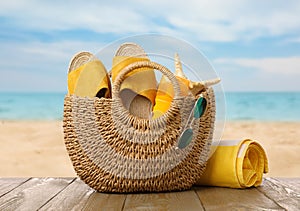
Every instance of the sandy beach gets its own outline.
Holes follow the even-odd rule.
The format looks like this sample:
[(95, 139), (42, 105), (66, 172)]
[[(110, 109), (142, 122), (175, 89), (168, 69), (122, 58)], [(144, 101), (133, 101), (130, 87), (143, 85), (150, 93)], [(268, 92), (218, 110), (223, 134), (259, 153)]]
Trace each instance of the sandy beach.
[[(61, 121), (0, 121), (0, 177), (55, 177), (76, 176), (64, 145), (62, 123)], [(232, 121), (226, 123), (222, 139), (238, 140), (246, 138), (250, 138), (258, 140), (262, 145), (266, 151), (269, 159), (269, 164), (270, 172), (265, 176), (286, 177), (300, 177), (300, 122), (278, 122)]]

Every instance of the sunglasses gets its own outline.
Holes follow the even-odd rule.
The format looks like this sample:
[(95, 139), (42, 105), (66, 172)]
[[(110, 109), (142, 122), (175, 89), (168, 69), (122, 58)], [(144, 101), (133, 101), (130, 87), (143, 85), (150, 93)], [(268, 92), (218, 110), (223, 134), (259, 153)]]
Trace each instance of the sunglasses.
[(187, 125), (185, 127), (184, 131), (180, 136), (178, 140), (178, 144), (177, 148), (182, 149), (188, 146), (192, 140), (193, 136), (193, 131), (191, 127), (196, 119), (198, 119), (204, 115), (207, 105), (207, 100), (203, 97), (202, 93), (200, 96), (195, 103), (195, 104), (191, 112), (187, 121)]

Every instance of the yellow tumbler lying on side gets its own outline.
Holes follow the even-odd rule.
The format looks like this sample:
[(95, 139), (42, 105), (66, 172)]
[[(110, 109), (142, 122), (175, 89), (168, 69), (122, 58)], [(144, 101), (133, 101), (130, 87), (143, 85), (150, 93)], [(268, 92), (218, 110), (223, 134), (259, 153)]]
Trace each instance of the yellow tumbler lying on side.
[(207, 166), (205, 171), (201, 177), (197, 182), (198, 185), (218, 186), (222, 187), (239, 188), (255, 187), (259, 186), (262, 182), (263, 174), (268, 172), (268, 163), (267, 156), (262, 146), (257, 142), (253, 140), (248, 139), (241, 141), (225, 141), (221, 140), (215, 151), (211, 157), (208, 161)]

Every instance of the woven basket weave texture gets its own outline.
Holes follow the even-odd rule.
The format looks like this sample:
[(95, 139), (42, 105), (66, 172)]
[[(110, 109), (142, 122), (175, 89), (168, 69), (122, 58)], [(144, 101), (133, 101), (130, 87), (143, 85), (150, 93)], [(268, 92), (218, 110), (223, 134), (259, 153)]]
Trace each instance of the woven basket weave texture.
[[(179, 87), (173, 74), (162, 66), (152, 62), (141, 62), (124, 69), (113, 85), (113, 98), (86, 98), (66, 95), (64, 103), (64, 116), (63, 123), (66, 147), (76, 172), (81, 179), (93, 188), (101, 192), (142, 192), (149, 191), (153, 192), (190, 189), (201, 175), (205, 168), (212, 138), (215, 118), (215, 103), (213, 89), (207, 88), (202, 94), (207, 101), (207, 107), (203, 116), (199, 119), (195, 120), (191, 126), (194, 132), (192, 142), (184, 149), (177, 149), (177, 141), (183, 131), (195, 102), (194, 96), (181, 97)], [(170, 108), (166, 114), (154, 120), (142, 119), (132, 115), (124, 108), (118, 94), (120, 85), (126, 74), (136, 68), (145, 66), (160, 70), (171, 80), (174, 86), (175, 96)]]

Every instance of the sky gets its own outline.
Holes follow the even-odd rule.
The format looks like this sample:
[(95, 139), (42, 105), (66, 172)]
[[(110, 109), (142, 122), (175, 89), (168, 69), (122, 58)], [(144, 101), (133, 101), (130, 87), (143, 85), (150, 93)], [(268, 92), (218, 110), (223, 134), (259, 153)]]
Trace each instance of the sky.
[(224, 91), (300, 91), (300, 0), (247, 0), (212, 0), (208, 1), (190, 0), (164, 1), (160, 0), (144, 1), (133, 0), (121, 1), (68, 1), (46, 0), (42, 1), (34, 0), (10, 0), (0, 2), (0, 91), (25, 92), (67, 92), (67, 71), (70, 59), (76, 52), (84, 50), (94, 53), (108, 44), (123, 37), (151, 33), (166, 35), (178, 38), (186, 41), (202, 52), (210, 62), (222, 80)]

